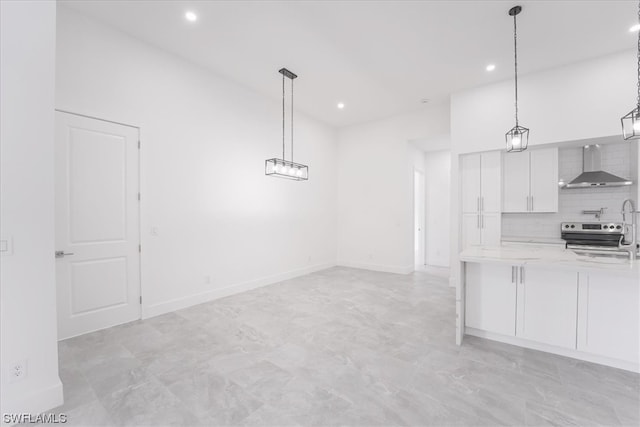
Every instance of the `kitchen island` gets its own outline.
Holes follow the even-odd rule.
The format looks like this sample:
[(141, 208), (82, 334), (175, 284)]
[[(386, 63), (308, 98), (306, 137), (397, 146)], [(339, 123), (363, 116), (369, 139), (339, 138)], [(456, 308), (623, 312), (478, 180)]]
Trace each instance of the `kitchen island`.
[(461, 280), (456, 292), (457, 326), (457, 340), (460, 345), (465, 334), (472, 335), (525, 347), (549, 352), (633, 371), (640, 372), (640, 262), (612, 257), (579, 255), (556, 244), (520, 244), (514, 243), (491, 247), (475, 246), (461, 252)]

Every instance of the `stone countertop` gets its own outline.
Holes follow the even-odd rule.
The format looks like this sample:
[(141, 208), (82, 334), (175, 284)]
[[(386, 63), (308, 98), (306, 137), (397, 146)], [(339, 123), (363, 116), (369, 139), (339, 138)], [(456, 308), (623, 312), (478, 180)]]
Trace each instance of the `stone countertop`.
[(500, 263), (518, 266), (543, 266), (562, 269), (569, 269), (581, 271), (594, 271), (637, 275), (640, 281), (640, 260), (634, 260), (611, 258), (604, 256), (595, 256), (579, 255), (570, 250), (555, 246), (537, 246), (524, 244), (520, 245), (511, 243), (511, 244), (491, 247), (483, 246), (471, 247), (460, 253), (460, 260), (464, 262), (485, 262)]
[(520, 236), (505, 236), (501, 239), (503, 244), (523, 243), (530, 244), (553, 245), (558, 245), (564, 247), (566, 242), (560, 237), (556, 238), (550, 237), (538, 237), (532, 236), (528, 237)]

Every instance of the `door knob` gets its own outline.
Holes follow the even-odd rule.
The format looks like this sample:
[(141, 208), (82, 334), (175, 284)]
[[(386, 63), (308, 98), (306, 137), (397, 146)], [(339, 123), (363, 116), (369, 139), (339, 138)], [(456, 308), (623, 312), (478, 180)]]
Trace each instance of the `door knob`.
[(55, 257), (58, 258), (64, 258), (62, 257), (67, 256), (74, 255), (74, 253), (66, 253), (63, 251), (55, 251)]

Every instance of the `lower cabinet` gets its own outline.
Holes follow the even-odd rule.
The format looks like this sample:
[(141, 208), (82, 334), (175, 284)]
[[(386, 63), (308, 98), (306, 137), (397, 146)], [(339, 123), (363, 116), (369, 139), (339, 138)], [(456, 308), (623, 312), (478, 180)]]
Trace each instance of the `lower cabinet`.
[(511, 336), (515, 335), (516, 307), (516, 289), (514, 269), (510, 266), (501, 264), (466, 263), (465, 325), (477, 329)]
[(574, 272), (530, 267), (522, 268), (518, 267), (519, 277), (517, 296), (517, 303), (516, 336), (530, 340), (567, 348), (576, 349), (577, 298), (578, 294), (578, 273)]
[(524, 267), (495, 263), (466, 263), (465, 280), (465, 327), (517, 338), (637, 364), (640, 359), (640, 284), (636, 276), (615, 275), (596, 272), (583, 273), (540, 267)]
[(613, 358), (637, 363), (640, 357), (640, 284), (637, 277), (614, 276), (603, 273), (590, 273), (581, 275), (579, 294), (578, 333), (578, 350)]

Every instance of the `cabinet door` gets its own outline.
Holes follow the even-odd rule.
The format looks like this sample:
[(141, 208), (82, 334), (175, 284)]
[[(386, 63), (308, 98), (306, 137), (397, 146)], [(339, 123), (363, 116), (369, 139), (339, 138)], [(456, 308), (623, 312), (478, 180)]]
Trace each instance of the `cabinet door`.
[(479, 211), (481, 182), (480, 181), (480, 154), (471, 154), (469, 155), (462, 156), (461, 163), (461, 178), (462, 212), (467, 213), (474, 213)]
[(481, 217), (481, 231), (480, 229), (481, 237), (481, 244), (488, 246), (499, 246), (501, 241), (501, 215), (498, 213), (483, 213)]
[(528, 212), (530, 191), (529, 186), (529, 152), (520, 152), (518, 153), (505, 153), (503, 157), (502, 191), (503, 212)]
[(481, 163), (480, 174), (481, 188), (480, 192), (481, 202), (481, 210), (484, 212), (501, 212), (501, 152), (497, 151), (481, 153)]
[(530, 153), (530, 210), (534, 212), (558, 212), (558, 148), (549, 148), (551, 149), (532, 150)]
[(578, 272), (551, 270), (539, 268), (526, 267), (519, 270), (519, 277), (517, 301), (517, 323), (516, 336), (542, 343), (568, 348), (576, 349), (577, 304), (578, 298)]
[(481, 244), (480, 215), (479, 214), (473, 213), (462, 214), (462, 249), (466, 248), (470, 246), (479, 245)]
[(516, 287), (512, 267), (507, 265), (497, 264), (466, 263), (465, 308), (465, 326), (511, 336), (515, 335), (516, 315)]
[(640, 360), (639, 344), (640, 334), (640, 295), (639, 278), (635, 275), (629, 274), (629, 276), (601, 273), (581, 274), (581, 279), (579, 291), (578, 349), (590, 353), (636, 363)]

